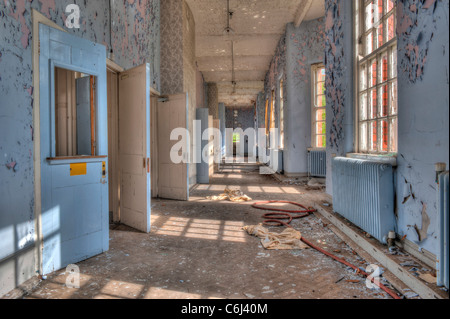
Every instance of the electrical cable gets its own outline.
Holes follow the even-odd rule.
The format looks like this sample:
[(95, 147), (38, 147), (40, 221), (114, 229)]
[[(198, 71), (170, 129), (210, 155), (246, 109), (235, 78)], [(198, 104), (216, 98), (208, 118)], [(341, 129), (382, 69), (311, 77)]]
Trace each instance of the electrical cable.
[[(283, 226), (294, 229), (290, 224), (296, 219), (301, 219), (309, 216), (317, 211), (312, 208), (308, 208), (298, 203), (287, 201), (262, 201), (264, 202), (259, 202), (252, 205), (253, 208), (261, 210), (269, 211), (272, 213), (267, 213), (262, 216), (265, 220), (263, 225), (270, 226), (277, 226), (281, 227)], [(313, 244), (302, 236), (302, 240), (305, 244), (327, 256), (353, 269), (358, 273), (370, 279), (370, 275), (359, 268), (343, 259), (332, 254)], [(385, 286), (380, 282), (373, 278), (370, 280), (394, 299), (403, 299), (393, 291)], [(260, 205), (275, 204), (290, 204), (302, 208), (302, 210), (288, 210), (276, 208), (265, 207)]]

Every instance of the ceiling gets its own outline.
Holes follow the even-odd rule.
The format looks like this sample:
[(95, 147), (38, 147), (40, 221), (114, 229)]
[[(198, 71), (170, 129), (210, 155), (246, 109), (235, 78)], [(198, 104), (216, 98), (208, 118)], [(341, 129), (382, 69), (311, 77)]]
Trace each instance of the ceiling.
[[(315, 19), (324, 15), (324, 0), (230, 0), (230, 11), (233, 12), (230, 22), (230, 27), (234, 30), (234, 34), (227, 35), (224, 31), (227, 26), (227, 0), (186, 0), (194, 16), (196, 28), (196, 56), (199, 69), (203, 74), (206, 82), (211, 83), (217, 83), (219, 88), (219, 102), (224, 102), (227, 106), (240, 107), (252, 105), (258, 93), (264, 90), (264, 80), (279, 41), (285, 30), (286, 24), (292, 22), (297, 25), (304, 21)], [(232, 84), (233, 79), (236, 84)]]

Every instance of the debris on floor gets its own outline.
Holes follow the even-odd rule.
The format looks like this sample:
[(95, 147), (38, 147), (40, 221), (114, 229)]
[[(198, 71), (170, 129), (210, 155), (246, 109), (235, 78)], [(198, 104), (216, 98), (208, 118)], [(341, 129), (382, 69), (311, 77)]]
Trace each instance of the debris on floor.
[(246, 226), (243, 228), (249, 235), (257, 237), (261, 239), (262, 246), (268, 250), (301, 250), (309, 248), (308, 246), (304, 244), (301, 240), (302, 236), (300, 232), (290, 228), (285, 229), (282, 233), (272, 233), (261, 224), (256, 226)]
[(231, 190), (227, 188), (224, 193), (218, 196), (213, 196), (207, 197), (208, 200), (217, 201), (223, 201), (228, 200), (232, 202), (243, 202), (252, 201), (252, 198), (251, 198), (243, 193), (239, 190)]
[(418, 277), (425, 281), (431, 284), (436, 284), (437, 282), (437, 278), (435, 277), (431, 274), (422, 274)]

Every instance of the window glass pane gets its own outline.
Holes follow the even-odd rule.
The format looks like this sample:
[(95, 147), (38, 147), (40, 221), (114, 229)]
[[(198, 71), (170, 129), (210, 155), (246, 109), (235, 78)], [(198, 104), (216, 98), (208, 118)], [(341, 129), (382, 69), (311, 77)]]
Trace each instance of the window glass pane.
[(384, 120), (380, 122), (380, 133), (381, 142), (380, 144), (382, 153), (383, 152), (388, 152), (389, 150), (388, 146), (389, 132), (389, 125), (387, 120)]
[(324, 95), (318, 95), (316, 99), (316, 106), (319, 107), (325, 107), (326, 105), (326, 96)]
[(367, 55), (373, 52), (373, 31), (366, 36), (366, 55)]
[(360, 147), (361, 151), (366, 152), (368, 151), (368, 146), (367, 142), (368, 142), (367, 132), (368, 128), (367, 123), (362, 123), (360, 126)]
[(319, 148), (325, 148), (326, 146), (326, 136), (324, 135), (317, 135), (316, 138), (316, 147)]
[(396, 29), (395, 24), (395, 17), (392, 13), (386, 21), (387, 27), (387, 41), (388, 41), (392, 40), (395, 36)]
[(367, 73), (366, 64), (365, 64), (361, 66), (360, 71), (360, 89), (362, 90), (366, 90), (367, 88)]
[(318, 84), (317, 82), (316, 89), (317, 91), (316, 92), (317, 94), (324, 95), (326, 90), (325, 83), (326, 82), (319, 82)]
[(316, 74), (316, 81), (319, 82), (324, 82), (325, 80), (325, 68), (322, 68), (318, 70)]
[(389, 67), (391, 69), (389, 70), (390, 78), (396, 78), (397, 76), (397, 47), (395, 46), (391, 48), (390, 59)]
[(379, 83), (382, 83), (387, 81), (389, 77), (388, 66), (388, 56), (387, 52), (383, 52), (380, 59), (379, 63), (380, 69), (379, 78)]
[(365, 18), (366, 16), (365, 23), (365, 29), (366, 31), (373, 27), (374, 21), (374, 15), (373, 2), (371, 2), (366, 6), (365, 11)]
[(375, 59), (370, 62), (369, 75), (369, 87), (372, 87), (376, 85), (377, 83), (377, 60)]
[(388, 13), (394, 8), (394, 4), (395, 0), (387, 0), (387, 7), (386, 12)]
[(320, 110), (319, 109), (316, 113), (316, 121), (326, 121), (326, 110), (324, 109)]
[(374, 16), (374, 23), (376, 24), (380, 22), (382, 17), (383, 17), (383, 4), (384, 0), (376, 0), (374, 6), (375, 13)]
[(389, 105), (388, 107), (389, 96), (388, 85), (383, 85), (379, 90), (379, 116), (382, 117), (387, 117), (388, 115)]
[(394, 118), (390, 120), (390, 126), (389, 131), (390, 129), (390, 152), (398, 152), (398, 122), (397, 118)]
[(370, 123), (369, 128), (369, 150), (372, 152), (377, 152), (378, 150), (378, 130), (377, 123), (378, 122), (374, 121)]
[(397, 86), (397, 82), (395, 81), (391, 83), (390, 83), (389, 87), (390, 93), (390, 103), (389, 101), (390, 109), (390, 115), (397, 115), (398, 113), (398, 99)]
[(368, 119), (367, 104), (367, 97), (368, 97), (367, 93), (365, 93), (360, 96), (360, 120), (366, 120)]
[(377, 39), (376, 37), (376, 48), (380, 48), (385, 42), (384, 41), (384, 28), (383, 23), (379, 23), (381, 24), (376, 28)]
[(370, 91), (369, 96), (368, 111), (368, 115), (369, 119), (375, 119), (377, 116), (377, 91), (378, 90), (374, 89)]
[(326, 134), (326, 123), (324, 122), (317, 122), (316, 125), (316, 134)]

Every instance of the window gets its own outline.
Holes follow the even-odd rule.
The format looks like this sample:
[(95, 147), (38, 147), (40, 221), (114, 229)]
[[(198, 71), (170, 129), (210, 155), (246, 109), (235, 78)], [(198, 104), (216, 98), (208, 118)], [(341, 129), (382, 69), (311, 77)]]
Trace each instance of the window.
[(394, 0), (357, 0), (357, 9), (356, 14), (357, 30), (359, 31), (357, 45), (357, 70), (358, 74), (357, 87), (358, 96), (356, 101), (358, 106), (357, 115), (359, 142), (359, 151), (363, 153), (375, 153), (379, 154), (398, 153), (398, 117), (397, 74), (396, 6)]
[(265, 123), (266, 135), (268, 136), (270, 132), (269, 121), (269, 101), (267, 98), (266, 102), (265, 119)]
[(326, 113), (325, 76), (326, 78), (325, 68), (323, 64), (319, 64), (317, 65), (313, 65), (312, 69), (313, 77), (313, 92), (312, 115), (312, 148), (326, 148)]
[(284, 147), (284, 84), (283, 80), (280, 80), (279, 99), (280, 97), (280, 148), (283, 149)]
[(96, 77), (91, 75), (55, 67), (55, 91), (54, 102), (55, 126), (55, 157), (96, 156), (96, 91), (95, 87)]
[(270, 130), (275, 129), (275, 92), (276, 91), (272, 90), (271, 103), (270, 120)]

